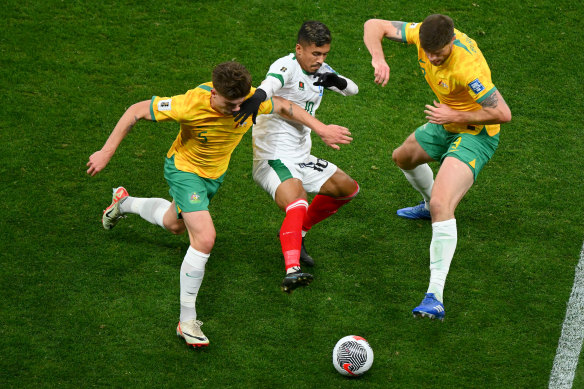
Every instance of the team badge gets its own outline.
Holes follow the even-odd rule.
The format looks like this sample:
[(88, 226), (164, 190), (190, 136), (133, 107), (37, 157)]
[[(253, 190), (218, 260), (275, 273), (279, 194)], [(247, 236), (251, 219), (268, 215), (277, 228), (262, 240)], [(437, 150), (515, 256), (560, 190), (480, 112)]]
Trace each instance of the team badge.
[(299, 83), (299, 85), (298, 89), (300, 90), (304, 90), (304, 84), (301, 80)]
[(472, 91), (476, 94), (478, 94), (485, 89), (485, 88), (479, 80), (478, 78), (468, 84)]
[(441, 79), (438, 83), (438, 85), (446, 89), (448, 89), (448, 85), (443, 81)]
[(283, 73), (287, 71), (287, 68), (285, 67), (283, 67), (279, 70)]
[(190, 197), (189, 201), (191, 204), (195, 204), (200, 203), (201, 199), (201, 197), (195, 192), (194, 191)]

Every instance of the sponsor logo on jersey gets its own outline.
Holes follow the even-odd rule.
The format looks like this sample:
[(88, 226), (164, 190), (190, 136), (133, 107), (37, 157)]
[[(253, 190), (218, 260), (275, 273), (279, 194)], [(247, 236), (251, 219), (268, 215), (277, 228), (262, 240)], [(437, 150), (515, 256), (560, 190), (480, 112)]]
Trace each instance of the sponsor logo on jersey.
[(478, 78), (468, 84), (472, 91), (476, 94), (478, 94), (485, 89), (485, 88), (479, 80)]
[(279, 70), (283, 73), (287, 71), (287, 68), (285, 67), (283, 67)]
[(166, 99), (164, 100), (160, 100), (158, 103), (158, 111), (170, 111), (171, 109), (171, 99)]
[(443, 81), (441, 79), (438, 83), (438, 85), (446, 89), (448, 89), (448, 85)]
[(299, 81), (299, 85), (298, 88), (299, 90), (303, 90), (305, 89), (304, 84), (302, 81)]

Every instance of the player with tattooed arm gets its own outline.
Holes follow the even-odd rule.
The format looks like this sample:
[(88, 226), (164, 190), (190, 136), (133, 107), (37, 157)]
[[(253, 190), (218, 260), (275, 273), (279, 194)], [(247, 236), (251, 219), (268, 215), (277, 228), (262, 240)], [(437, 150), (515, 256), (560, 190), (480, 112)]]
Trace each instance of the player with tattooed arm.
[[(389, 80), (390, 70), (383, 53), (382, 42), (384, 37), (394, 41), (416, 45), (419, 64), (427, 82), (439, 100), (425, 106), (427, 123), (416, 129), (392, 154), (393, 160), (404, 173), (408, 181), (425, 199), (417, 206), (397, 210), (398, 216), (410, 219), (432, 219), (432, 238), (430, 246), (430, 280), (428, 290), (421, 304), (412, 310), (415, 317), (444, 318), (443, 289), (457, 243), (457, 228), (454, 213), (458, 204), (473, 184), (480, 171), (493, 155), (498, 146), (500, 124), (511, 121), (511, 112), (501, 94), (491, 80), (491, 72), (483, 55), (474, 40), (455, 28), (452, 19), (445, 15), (435, 14), (429, 16), (421, 23), (411, 23), (373, 19), (367, 21), (364, 26), (364, 42), (372, 57), (372, 63), (376, 83), (385, 86)], [(441, 164), (435, 178), (428, 162), (437, 161)]]

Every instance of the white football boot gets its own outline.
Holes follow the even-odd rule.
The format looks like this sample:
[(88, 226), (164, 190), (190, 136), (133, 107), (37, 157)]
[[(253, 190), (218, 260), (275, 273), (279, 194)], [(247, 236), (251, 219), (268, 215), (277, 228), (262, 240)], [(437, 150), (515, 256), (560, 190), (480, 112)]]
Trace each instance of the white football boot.
[(103, 227), (107, 230), (112, 229), (123, 216), (119, 208), (120, 205), (129, 195), (126, 189), (122, 186), (113, 189), (113, 193), (112, 202), (103, 212), (102, 221)]
[(203, 333), (200, 328), (204, 323), (196, 319), (184, 322), (179, 322), (176, 330), (177, 336), (182, 337), (186, 341), (187, 345), (194, 347), (204, 347), (209, 345), (209, 340)]

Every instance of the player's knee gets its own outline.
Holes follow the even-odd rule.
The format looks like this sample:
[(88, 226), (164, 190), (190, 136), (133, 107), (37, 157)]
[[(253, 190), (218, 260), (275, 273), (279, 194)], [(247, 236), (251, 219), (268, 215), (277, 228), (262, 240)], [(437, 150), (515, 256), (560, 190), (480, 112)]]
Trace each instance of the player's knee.
[(441, 219), (445, 217), (445, 215), (452, 213), (449, 208), (448, 201), (440, 197), (433, 194), (433, 195), (430, 201), (430, 212), (433, 219)]
[(359, 192), (360, 191), (360, 187), (357, 181), (352, 179), (352, 184), (353, 184), (350, 189), (350, 193), (347, 196), (349, 200), (353, 199)]
[(214, 245), (216, 237), (216, 234), (214, 230), (210, 231), (199, 234), (195, 239), (196, 240), (195, 247), (199, 247), (198, 250), (201, 251), (206, 252), (210, 252), (212, 249)]
[(183, 221), (174, 217), (175, 218), (168, 217), (167, 218), (165, 214), (165, 217), (163, 221), (164, 227), (167, 231), (171, 232), (172, 234), (179, 235), (185, 232), (186, 228), (186, 227)]
[(178, 223), (167, 226), (165, 226), (167, 230), (173, 234), (178, 235), (180, 235), (184, 233), (186, 229), (186, 227), (182, 224), (181, 224)]
[(398, 149), (393, 150), (392, 155), (392, 159), (397, 166), (402, 169), (406, 168), (405, 167), (405, 162), (402, 156), (402, 154), (400, 148), (396, 148)]

